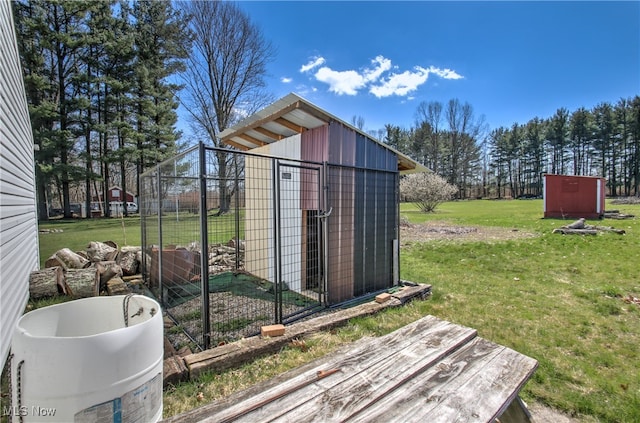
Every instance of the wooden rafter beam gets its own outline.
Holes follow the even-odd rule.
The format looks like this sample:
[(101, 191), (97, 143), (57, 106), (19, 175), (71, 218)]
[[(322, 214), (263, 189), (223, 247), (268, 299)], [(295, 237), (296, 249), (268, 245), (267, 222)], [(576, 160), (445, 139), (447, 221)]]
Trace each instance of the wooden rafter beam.
[(265, 128), (261, 127), (257, 127), (253, 128), (253, 130), (259, 133), (275, 140), (280, 140), (284, 138), (284, 136), (280, 134), (275, 133)]
[(243, 139), (253, 144), (256, 144), (256, 146), (263, 146), (269, 144), (265, 142), (255, 138), (243, 133), (244, 134), (239, 134), (238, 137)]
[(304, 126), (297, 125), (290, 121), (285, 119), (282, 117), (279, 117), (273, 121), (285, 127), (298, 133), (300, 133), (304, 132), (307, 128), (303, 127)]
[(226, 140), (225, 143), (237, 148), (243, 151), (249, 150), (249, 147), (245, 146), (246, 145), (241, 144), (229, 139), (230, 140)]
[(234, 137), (251, 129), (255, 129), (269, 122), (276, 121), (279, 117), (288, 113), (300, 107), (302, 103), (300, 101), (296, 101), (283, 109), (279, 110), (275, 113), (250, 123), (249, 125), (241, 128), (226, 136), (223, 140), (223, 142)]

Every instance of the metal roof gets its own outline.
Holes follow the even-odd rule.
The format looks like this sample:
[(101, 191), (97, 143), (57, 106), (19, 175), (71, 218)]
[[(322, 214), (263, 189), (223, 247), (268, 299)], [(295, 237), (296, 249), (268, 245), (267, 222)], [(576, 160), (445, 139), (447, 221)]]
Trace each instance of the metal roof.
[(333, 121), (338, 122), (365, 136), (369, 139), (396, 153), (398, 157), (398, 170), (404, 173), (420, 172), (428, 171), (428, 169), (410, 158), (353, 126), (323, 110), (294, 93), (291, 93), (258, 112), (221, 132), (219, 136), (222, 142), (242, 150), (248, 150), (266, 145), (305, 131), (325, 125)]

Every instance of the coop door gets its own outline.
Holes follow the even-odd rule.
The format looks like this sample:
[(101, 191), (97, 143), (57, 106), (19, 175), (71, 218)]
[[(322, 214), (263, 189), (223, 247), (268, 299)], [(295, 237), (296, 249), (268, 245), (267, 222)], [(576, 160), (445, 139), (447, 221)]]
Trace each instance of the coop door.
[(295, 303), (297, 309), (301, 306), (312, 306), (320, 303), (322, 292), (322, 274), (321, 221), (319, 215), (321, 188), (319, 168), (294, 164), (284, 161), (279, 161), (277, 167), (278, 178), (276, 224), (274, 237), (276, 241), (276, 285), (281, 296), (279, 316), (286, 317), (288, 310), (295, 309), (286, 302)]

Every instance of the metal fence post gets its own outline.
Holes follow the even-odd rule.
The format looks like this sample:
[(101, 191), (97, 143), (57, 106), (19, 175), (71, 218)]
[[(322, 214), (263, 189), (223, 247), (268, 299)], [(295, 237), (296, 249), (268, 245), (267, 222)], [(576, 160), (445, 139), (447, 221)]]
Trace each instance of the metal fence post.
[(165, 298), (163, 290), (163, 253), (162, 255), (163, 247), (163, 241), (162, 218), (162, 204), (163, 200), (162, 195), (162, 187), (161, 168), (159, 164), (156, 166), (157, 170), (157, 178), (158, 200), (158, 246), (158, 293), (159, 297), (164, 304)]
[(201, 292), (202, 298), (201, 311), (203, 335), (203, 349), (210, 349), (210, 326), (209, 282), (208, 259), (208, 229), (207, 206), (207, 185), (206, 150), (203, 142), (199, 142), (199, 158), (200, 196), (199, 200), (200, 222), (200, 236), (201, 252), (200, 257), (201, 277)]
[(272, 159), (272, 181), (273, 203), (273, 231), (274, 265), (274, 283), (275, 305), (275, 323), (282, 323), (282, 309), (281, 304), (282, 299), (281, 292), (281, 255), (280, 238), (281, 234), (280, 227), (280, 211), (279, 178), (279, 161), (276, 159)]

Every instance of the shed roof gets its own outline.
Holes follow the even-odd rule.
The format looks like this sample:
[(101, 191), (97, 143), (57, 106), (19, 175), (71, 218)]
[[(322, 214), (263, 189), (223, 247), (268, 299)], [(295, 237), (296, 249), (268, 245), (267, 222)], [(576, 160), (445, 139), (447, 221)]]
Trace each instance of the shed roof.
[(398, 170), (403, 173), (407, 173), (428, 171), (428, 169), (402, 153), (375, 139), (371, 136), (320, 108), (294, 93), (291, 93), (258, 112), (221, 132), (219, 135), (222, 142), (242, 150), (248, 150), (266, 145), (305, 131), (322, 126), (334, 121), (352, 129), (397, 154), (398, 158)]

